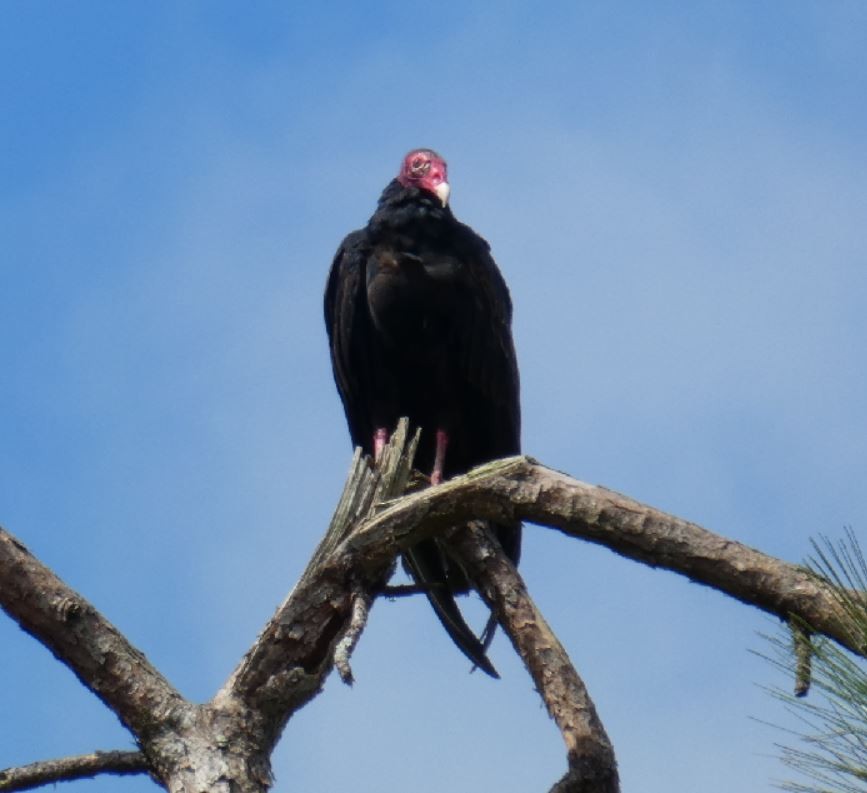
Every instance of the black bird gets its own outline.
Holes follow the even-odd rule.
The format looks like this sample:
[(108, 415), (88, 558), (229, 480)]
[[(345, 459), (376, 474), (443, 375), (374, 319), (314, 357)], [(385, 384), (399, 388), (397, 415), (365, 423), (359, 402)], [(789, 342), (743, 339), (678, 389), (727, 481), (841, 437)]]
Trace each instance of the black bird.
[[(349, 234), (340, 245), (330, 269), (325, 296), (325, 316), (335, 380), (342, 399), (353, 443), (377, 458), (401, 416), (423, 429), (415, 465), (430, 473), (432, 485), (487, 461), (520, 452), (519, 378), (511, 332), (512, 307), (508, 288), (490, 253), (488, 242), (454, 217), (447, 203), (450, 190), (445, 160), (430, 149), (415, 149), (405, 156), (398, 176), (386, 187), (366, 227)], [(453, 596), (468, 591), (467, 578), (443, 541), (428, 539), (404, 553), (405, 566), (416, 583), (423, 587), (447, 633), (474, 664), (494, 677), (498, 676), (485, 651), (495, 622), (490, 622), (481, 642), (465, 622)], [(520, 552), (521, 524), (493, 526), (505, 553), (517, 564)]]

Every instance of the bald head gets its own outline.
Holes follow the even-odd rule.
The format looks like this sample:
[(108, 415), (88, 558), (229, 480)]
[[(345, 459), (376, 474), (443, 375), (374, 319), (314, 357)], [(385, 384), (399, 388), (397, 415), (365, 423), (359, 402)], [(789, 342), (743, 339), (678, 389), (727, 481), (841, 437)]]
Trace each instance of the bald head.
[(447, 178), (447, 164), (441, 156), (431, 149), (415, 149), (407, 154), (404, 159), (397, 180), (406, 187), (414, 187), (425, 190), (435, 195), (444, 206), (448, 203), (450, 188)]

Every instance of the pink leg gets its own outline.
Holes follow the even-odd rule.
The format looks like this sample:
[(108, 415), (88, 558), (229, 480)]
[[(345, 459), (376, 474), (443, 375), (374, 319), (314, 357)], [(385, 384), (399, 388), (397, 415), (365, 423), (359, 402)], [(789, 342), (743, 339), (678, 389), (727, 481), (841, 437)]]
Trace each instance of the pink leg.
[(378, 462), (385, 446), (388, 442), (389, 438), (387, 428), (379, 428), (375, 430), (373, 442), (374, 446), (374, 462)]
[(448, 434), (443, 430), (437, 430), (436, 437), (436, 447), (434, 465), (431, 477), (431, 484), (434, 485), (440, 484), (443, 480), (443, 474), (445, 454), (448, 443)]

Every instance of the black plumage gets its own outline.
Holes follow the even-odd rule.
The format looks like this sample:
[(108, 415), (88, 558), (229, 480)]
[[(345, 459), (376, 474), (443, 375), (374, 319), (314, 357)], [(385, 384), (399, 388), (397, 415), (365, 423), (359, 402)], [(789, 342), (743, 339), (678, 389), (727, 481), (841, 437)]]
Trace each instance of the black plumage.
[[(402, 415), (423, 429), (415, 467), (432, 473), (432, 483), (465, 472), (475, 465), (520, 452), (519, 378), (510, 327), (512, 310), (509, 292), (484, 239), (456, 219), (447, 204), (446, 163), (431, 149), (409, 152), (398, 176), (386, 187), (367, 226), (345, 237), (331, 266), (325, 296), (325, 317), (336, 384), (342, 399), (353, 443), (375, 456)], [(478, 666), (496, 677), (483, 644), (466, 624), (453, 597), (467, 588), (466, 577), (449, 555), (447, 544), (432, 540), (420, 543), (405, 554), (405, 564), (413, 579), (424, 587), (441, 622), (460, 649)], [(520, 551), (520, 524), (493, 527), (506, 553), (517, 564)]]

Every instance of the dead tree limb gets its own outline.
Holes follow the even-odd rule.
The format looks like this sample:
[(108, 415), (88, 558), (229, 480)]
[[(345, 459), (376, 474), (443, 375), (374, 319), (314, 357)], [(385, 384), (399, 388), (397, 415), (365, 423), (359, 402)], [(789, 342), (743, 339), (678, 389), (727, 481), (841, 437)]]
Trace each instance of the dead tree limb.
[(67, 757), (54, 760), (38, 762), (24, 766), (0, 771), (0, 791), (19, 791), (57, 782), (89, 778), (105, 773), (116, 775), (131, 775), (148, 773), (149, 764), (143, 753), (136, 751), (98, 751), (91, 754)]
[(150, 774), (173, 793), (265, 793), (271, 786), (270, 754), (289, 717), (319, 692), (336, 659), (348, 678), (349, 651), (363, 630), (367, 606), (382, 592), (398, 553), (426, 537), (452, 531), (478, 584), (524, 660), (569, 748), (569, 773), (553, 789), (557, 791), (616, 791), (617, 780), (612, 750), (583, 684), (527, 595), (520, 578), (485, 531), (457, 528), (473, 520), (528, 521), (556, 528), (568, 535), (595, 542), (646, 565), (669, 569), (785, 619), (796, 619), (863, 655), (863, 640), (853, 629), (831, 585), (798, 566), (781, 561), (604, 488), (587, 485), (522, 456), (492, 463), (437, 487), (399, 498), (406, 485), (412, 452), (404, 453), (405, 433), (398, 433), (376, 472), (357, 455), (334, 521), (303, 576), (212, 702), (203, 705), (187, 702), (94, 607), (35, 559), (21, 543), (0, 528), (0, 605), (26, 630), (44, 644), (123, 720), (141, 747)]
[(586, 484), (547, 467), (528, 457), (516, 457), (490, 463), (430, 490), (404, 497), (364, 525), (347, 542), (348, 546), (371, 551), (372, 557), (362, 554), (360, 560), (376, 557), (377, 548), (389, 547), (392, 541), (400, 547), (474, 517), (501, 521), (522, 520), (555, 528), (570, 536), (603, 545), (621, 555), (655, 568), (667, 569), (786, 620), (797, 617), (814, 632), (822, 633), (860, 656), (867, 654), (864, 640), (839, 604), (834, 586), (801, 566), (788, 563), (603, 487)]
[(567, 747), (568, 774), (559, 784), (562, 791), (572, 790), (584, 793), (618, 793), (619, 783), (613, 748), (586, 688), (563, 647), (530, 597), (523, 580), (483, 521), (472, 521), (465, 527), (452, 532), (451, 541), (483, 597), (494, 612), (516, 651), (522, 659), (550, 715), (560, 730)]
[(213, 701), (221, 707), (233, 702), (264, 715), (269, 749), (273, 747), (289, 717), (319, 691), (331, 669), (335, 647), (347, 635), (352, 647), (359, 634), (357, 598), (372, 600), (386, 584), (394, 561), (395, 549), (378, 555), (374, 564), (357, 565), (353, 556), (341, 551), (346, 537), (385, 502), (399, 496), (406, 486), (419, 436), (407, 438), (407, 424), (402, 421), (375, 469), (356, 452), (347, 482), (328, 530), (298, 583), (286, 598)]
[(69, 667), (82, 683), (102, 700), (135, 735), (149, 735), (171, 719), (172, 712), (184, 703), (183, 698), (147, 660), (142, 652), (131, 645), (122, 634), (89, 603), (34, 557), (23, 544), (0, 528), (0, 605), (26, 631), (43, 643), (58, 659)]

